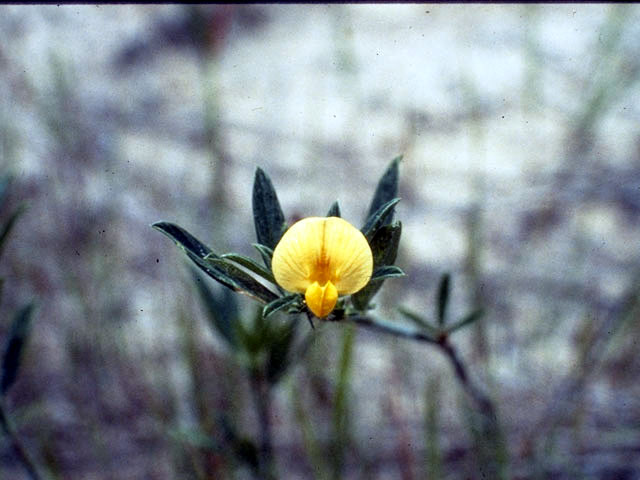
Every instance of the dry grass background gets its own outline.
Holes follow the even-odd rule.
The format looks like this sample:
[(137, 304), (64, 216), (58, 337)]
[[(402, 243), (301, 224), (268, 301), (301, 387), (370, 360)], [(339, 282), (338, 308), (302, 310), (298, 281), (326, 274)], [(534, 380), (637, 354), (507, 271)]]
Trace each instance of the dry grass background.
[[(438, 279), (443, 272), (453, 273), (453, 315), (484, 306), (485, 319), (453, 339), (472, 375), (494, 399), (507, 452), (484, 452), (471, 409), (444, 357), (427, 346), (357, 330), (350, 353), (341, 325), (323, 325), (307, 357), (277, 386), (273, 417), (278, 478), (484, 478), (486, 465), (497, 461), (505, 478), (640, 479), (638, 321), (640, 206), (640, 10), (634, 5), (273, 5), (235, 6), (0, 6), (0, 168), (14, 177), (2, 218), (22, 201), (29, 206), (12, 233), (0, 269), (4, 279), (1, 332), (7, 332), (11, 312), (35, 298), (38, 308), (20, 379), (9, 397), (9, 409), (28, 450), (55, 479), (246, 478), (251, 473), (227, 452), (213, 452), (205, 440), (222, 435), (216, 412), (226, 412), (250, 439), (258, 434), (243, 372), (210, 329), (180, 254), (148, 225), (162, 219), (177, 222), (219, 250), (250, 254), (253, 237), (250, 191), (256, 165), (271, 175), (288, 218), (322, 214), (339, 198), (345, 218), (359, 224), (379, 176), (393, 156), (402, 153), (399, 217), (405, 226), (398, 263), (409, 275), (388, 283), (378, 298), (378, 316), (400, 322), (394, 307), (404, 305), (432, 316)], [(338, 372), (347, 391), (343, 471), (331, 473)], [(23, 478), (8, 443), (1, 441), (0, 465), (3, 478)]]

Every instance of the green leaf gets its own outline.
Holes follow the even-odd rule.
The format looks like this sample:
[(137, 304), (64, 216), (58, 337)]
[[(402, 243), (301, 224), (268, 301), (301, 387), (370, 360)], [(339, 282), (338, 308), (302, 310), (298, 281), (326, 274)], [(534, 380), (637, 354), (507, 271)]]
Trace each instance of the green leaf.
[(252, 259), (248, 257), (239, 254), (233, 253), (228, 253), (220, 256), (221, 259), (228, 260), (232, 261), (246, 268), (272, 283), (276, 284), (276, 282), (272, 272), (259, 264)]
[(21, 205), (9, 218), (5, 223), (2, 228), (0, 232), (0, 256), (3, 253), (6, 241), (18, 218), (23, 214), (26, 209), (25, 205)]
[(398, 308), (399, 313), (416, 325), (419, 329), (424, 331), (431, 337), (435, 340), (439, 337), (441, 333), (439, 329), (431, 325), (428, 321), (418, 314), (403, 307)]
[(251, 245), (257, 249), (262, 257), (263, 261), (267, 267), (267, 268), (271, 269), (271, 262), (273, 255), (273, 249), (259, 243), (255, 243)]
[(287, 227), (284, 215), (281, 208), (274, 188), (270, 179), (262, 169), (258, 167), (255, 174), (252, 200), (253, 208), (254, 222), (258, 243), (274, 249)]
[(15, 315), (10, 330), (3, 357), (2, 366), (2, 374), (0, 382), (0, 395), (5, 395), (14, 383), (17, 377), (20, 365), (22, 353), (30, 332), (32, 315), (34, 308), (34, 304), (29, 304), (18, 311)]
[(222, 289), (219, 295), (205, 283), (205, 279), (192, 268), (191, 270), (192, 276), (197, 288), (201, 299), (206, 309), (208, 320), (211, 325), (232, 348), (238, 347), (238, 341), (236, 331), (236, 325), (239, 320), (238, 305), (235, 296), (231, 290), (227, 289)]
[(170, 238), (182, 249), (188, 254), (194, 255), (200, 259), (203, 259), (213, 253), (211, 249), (202, 243), (196, 238), (184, 229), (170, 222), (157, 222), (152, 225), (153, 228), (161, 232)]
[(216, 280), (220, 277), (233, 284), (233, 290), (248, 296), (263, 303), (269, 303), (279, 297), (277, 295), (248, 274), (224, 259), (210, 256), (205, 261), (208, 265), (212, 265), (215, 269)]
[(390, 212), (392, 212), (395, 206), (400, 200), (399, 198), (395, 198), (385, 203), (376, 211), (370, 216), (361, 231), (370, 242), (376, 233), (385, 223)]
[(451, 281), (449, 273), (444, 273), (441, 278), (438, 290), (437, 299), (438, 305), (437, 316), (439, 325), (443, 326), (445, 322), (446, 312), (450, 295), (450, 287)]
[(201, 270), (220, 283), (233, 290), (248, 296), (263, 303), (269, 303), (278, 297), (272, 292), (249, 275), (232, 264), (220, 258), (205, 245), (185, 230), (174, 224), (167, 222), (158, 222), (151, 226), (160, 231), (173, 240)]
[[(393, 264), (396, 260), (402, 229), (402, 225), (399, 221), (393, 224), (380, 227), (370, 242), (374, 263), (374, 271), (381, 267)], [(357, 309), (362, 311), (367, 309), (369, 303), (382, 286), (384, 279), (377, 280), (373, 279), (368, 285), (351, 297), (354, 305)]]
[(327, 214), (327, 217), (341, 217), (341, 213), (340, 208), (338, 201), (335, 201), (331, 206)]
[(470, 324), (480, 319), (484, 314), (484, 312), (481, 308), (472, 312), (457, 322), (453, 324), (446, 329), (446, 332), (450, 334), (451, 333), (465, 327)]
[(281, 297), (271, 302), (263, 307), (262, 315), (265, 319), (272, 314), (297, 302), (301, 299), (299, 294), (286, 295), (288, 296)]
[[(369, 218), (380, 209), (381, 206), (398, 196), (398, 189), (399, 163), (402, 159), (402, 156), (397, 156), (391, 163), (379, 181), (368, 211), (368, 218)], [(388, 211), (382, 221), (383, 224), (390, 224), (393, 219), (393, 211)]]
[(270, 383), (274, 384), (279, 380), (289, 367), (292, 347), (296, 329), (296, 322), (289, 322), (284, 327), (276, 329), (272, 337), (272, 341), (268, 353), (266, 367), (266, 375)]
[(390, 278), (396, 278), (405, 276), (405, 274), (399, 267), (392, 265), (387, 266), (382, 266), (376, 269), (373, 273), (371, 279), (372, 281), (376, 281), (385, 279)]

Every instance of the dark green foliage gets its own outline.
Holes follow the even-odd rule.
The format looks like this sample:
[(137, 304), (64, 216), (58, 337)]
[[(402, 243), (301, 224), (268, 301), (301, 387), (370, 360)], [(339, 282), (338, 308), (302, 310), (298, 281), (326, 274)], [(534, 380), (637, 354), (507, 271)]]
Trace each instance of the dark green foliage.
[(288, 296), (281, 297), (273, 301), (263, 307), (262, 314), (265, 319), (272, 314), (280, 310), (296, 304), (302, 304), (301, 297), (299, 294), (286, 295)]
[(440, 329), (430, 324), (428, 321), (418, 314), (414, 312), (403, 307), (399, 307), (398, 310), (402, 315), (413, 323), (430, 338), (434, 341), (436, 341), (440, 335)]
[(287, 227), (285, 222), (285, 218), (279, 203), (276, 192), (270, 179), (262, 169), (257, 168), (254, 179), (253, 194), (252, 198), (254, 222), (258, 243), (266, 246), (272, 249), (276, 246)]
[(341, 213), (340, 208), (338, 201), (335, 201), (331, 206), (327, 214), (327, 217), (341, 217)]
[(399, 267), (392, 265), (388, 266), (383, 266), (376, 268), (372, 275), (371, 280), (373, 281), (377, 281), (389, 278), (396, 278), (405, 276), (405, 274)]
[(239, 254), (231, 253), (226, 254), (222, 254), (220, 258), (224, 260), (230, 260), (246, 268), (272, 283), (276, 283), (274, 276), (270, 270), (260, 265), (252, 259), (248, 257)]
[[(374, 272), (380, 268), (392, 265), (396, 260), (402, 229), (400, 221), (390, 225), (385, 225), (379, 228), (369, 243), (372, 251), (374, 263)], [(372, 279), (368, 285), (352, 296), (352, 300), (355, 307), (359, 310), (365, 310), (368, 306), (369, 302), (382, 286), (384, 278)]]
[(20, 365), (22, 353), (30, 332), (31, 322), (34, 305), (30, 304), (20, 309), (15, 315), (9, 333), (8, 339), (5, 347), (2, 364), (2, 376), (0, 382), (0, 394), (5, 395), (14, 383), (17, 377)]
[(221, 277), (226, 281), (234, 282), (232, 289), (262, 303), (268, 303), (278, 298), (278, 296), (251, 276), (232, 264), (221, 258), (210, 257), (204, 261), (213, 267), (216, 275), (214, 278), (222, 283), (217, 277)]
[(411, 321), (426, 335), (436, 341), (444, 339), (454, 332), (467, 326), (480, 319), (484, 314), (483, 309), (474, 310), (448, 326), (446, 326), (447, 322), (446, 313), (448, 303), (450, 298), (451, 282), (451, 278), (449, 274), (444, 274), (441, 278), (437, 293), (437, 321), (433, 323), (420, 315), (401, 307), (398, 310), (403, 316)]
[(226, 280), (233, 282), (233, 290), (246, 295), (254, 299), (264, 303), (269, 303), (279, 297), (260, 283), (251, 276), (234, 265), (223, 259), (209, 256), (206, 260), (206, 263), (215, 267), (216, 276), (221, 276)]
[(473, 323), (478, 320), (484, 315), (484, 312), (481, 308), (470, 313), (453, 324), (446, 328), (446, 332), (449, 334), (462, 328)]
[(257, 249), (261, 256), (264, 262), (268, 269), (271, 269), (271, 263), (273, 255), (273, 249), (259, 243), (255, 243), (251, 245)]
[(182, 228), (169, 222), (156, 222), (152, 227), (168, 236), (170, 238), (189, 255), (193, 255), (202, 260), (210, 254), (213, 253), (210, 248), (203, 244), (188, 232)]
[[(368, 211), (368, 218), (378, 211), (382, 205), (397, 197), (398, 189), (399, 163), (402, 159), (402, 156), (397, 156), (391, 163), (379, 181)], [(382, 220), (382, 224), (390, 224), (393, 220), (393, 210), (387, 212)]]
[(438, 307), (437, 316), (439, 325), (443, 326), (445, 322), (446, 312), (450, 294), (450, 274), (443, 274), (440, 282), (437, 295)]
[(233, 290), (251, 297), (263, 303), (269, 303), (278, 297), (249, 275), (232, 264), (220, 258), (205, 245), (185, 230), (174, 224), (167, 222), (159, 222), (152, 225), (156, 229), (162, 232), (174, 241), (201, 270), (220, 283)]
[(237, 348), (238, 342), (236, 331), (236, 326), (239, 320), (239, 315), (237, 301), (233, 292), (228, 289), (222, 289), (218, 294), (206, 284), (205, 279), (200, 276), (195, 269), (191, 269), (191, 273), (203, 304), (205, 306), (209, 322), (212, 326), (233, 349)]
[(379, 207), (367, 220), (361, 231), (364, 234), (368, 241), (371, 241), (379, 229), (384, 225), (386, 221), (392, 213), (395, 206), (400, 200), (399, 198), (393, 198)]

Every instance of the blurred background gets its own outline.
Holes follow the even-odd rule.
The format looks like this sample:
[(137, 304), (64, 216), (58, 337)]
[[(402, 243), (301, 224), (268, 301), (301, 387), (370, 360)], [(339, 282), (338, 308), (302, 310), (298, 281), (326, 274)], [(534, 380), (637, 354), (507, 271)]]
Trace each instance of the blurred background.
[[(431, 346), (337, 324), (318, 325), (310, 347), (275, 387), (271, 413), (277, 479), (380, 479), (467, 478), (640, 479), (640, 248), (640, 6), (577, 5), (242, 5), (234, 6), (64, 5), (0, 7), (0, 173), (13, 175), (0, 219), (26, 204), (8, 240), (0, 264), (4, 284), (0, 314), (0, 338), (6, 338), (12, 313), (31, 300), (38, 305), (20, 376), (6, 403), (24, 445), (44, 471), (59, 479), (253, 479), (252, 468), (223, 446), (222, 411), (249, 444), (260, 435), (243, 366), (211, 328), (181, 251), (149, 225), (158, 220), (175, 221), (220, 253), (232, 251), (253, 256), (252, 181), (257, 165), (271, 176), (287, 218), (325, 214), (334, 199), (340, 201), (343, 217), (360, 226), (377, 182), (392, 158), (402, 153), (398, 217), (404, 224), (398, 263), (408, 276), (387, 282), (377, 297), (376, 317), (401, 323), (395, 308), (401, 305), (432, 317), (439, 277), (449, 271), (453, 280), (451, 314), (455, 317), (481, 305), (486, 316), (451, 339), (473, 378), (495, 402), (498, 427), (487, 440), (446, 358)], [(0, 477), (27, 478), (5, 438), (0, 438)], [(239, 307), (251, 317), (256, 305), (240, 298)], [(302, 339), (311, 330), (303, 317), (297, 331)]]

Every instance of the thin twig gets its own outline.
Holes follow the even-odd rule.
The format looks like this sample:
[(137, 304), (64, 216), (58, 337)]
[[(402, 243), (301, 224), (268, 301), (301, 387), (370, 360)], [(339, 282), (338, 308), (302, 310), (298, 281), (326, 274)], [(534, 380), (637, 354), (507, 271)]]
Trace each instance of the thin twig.
[(456, 377), (463, 388), (476, 405), (479, 411), (491, 419), (496, 420), (496, 410), (491, 399), (470, 378), (467, 368), (453, 346), (449, 341), (448, 336), (444, 335), (436, 339), (429, 335), (418, 330), (364, 316), (349, 316), (347, 319), (357, 324), (368, 328), (399, 337), (410, 339), (430, 344), (439, 348), (442, 353), (446, 356), (454, 369)]
[(17, 434), (15, 429), (7, 415), (4, 400), (0, 398), (0, 424), (3, 430), (7, 435), (10, 441), (12, 447), (18, 459), (22, 464), (32, 480), (41, 480), (43, 477), (39, 474), (34, 462), (29, 455)]

